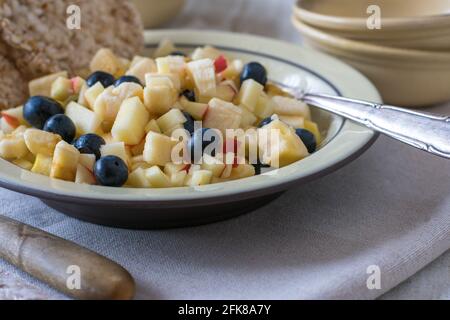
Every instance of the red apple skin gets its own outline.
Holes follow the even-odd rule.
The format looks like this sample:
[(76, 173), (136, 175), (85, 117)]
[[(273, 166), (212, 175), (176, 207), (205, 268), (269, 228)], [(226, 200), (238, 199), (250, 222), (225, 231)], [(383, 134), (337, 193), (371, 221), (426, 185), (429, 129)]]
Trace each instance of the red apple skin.
[(181, 171), (179, 172), (186, 171), (188, 174), (192, 166), (193, 165), (189, 164), (185, 166), (185, 168), (184, 166), (182, 170), (179, 170)]
[(216, 59), (214, 63), (215, 67), (216, 73), (220, 73), (227, 69), (228, 65), (226, 58), (222, 55)]
[(1, 114), (2, 116), (5, 120), (11, 127), (16, 128), (20, 126), (20, 123), (18, 119), (3, 112)]

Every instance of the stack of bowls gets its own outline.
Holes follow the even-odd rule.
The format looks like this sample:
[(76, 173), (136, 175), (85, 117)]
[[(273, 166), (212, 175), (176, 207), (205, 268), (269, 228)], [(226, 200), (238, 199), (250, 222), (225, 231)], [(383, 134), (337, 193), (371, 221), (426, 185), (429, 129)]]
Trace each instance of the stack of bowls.
[[(293, 24), (302, 34), (306, 44), (342, 59), (366, 75), (377, 87), (386, 103), (407, 107), (422, 107), (450, 100), (450, 0), (340, 0), (299, 0), (294, 9)], [(381, 28), (368, 28), (379, 23)]]

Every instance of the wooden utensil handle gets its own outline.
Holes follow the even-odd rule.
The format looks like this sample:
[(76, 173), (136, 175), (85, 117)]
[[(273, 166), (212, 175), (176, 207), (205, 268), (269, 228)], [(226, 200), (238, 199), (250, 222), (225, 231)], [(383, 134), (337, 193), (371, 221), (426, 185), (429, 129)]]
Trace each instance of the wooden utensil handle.
[(135, 291), (135, 284), (133, 278), (125, 269), (114, 262), (94, 252), (68, 241), (11, 219), (0, 216), (0, 257), (58, 290), (72, 297), (79, 299), (132, 299)]

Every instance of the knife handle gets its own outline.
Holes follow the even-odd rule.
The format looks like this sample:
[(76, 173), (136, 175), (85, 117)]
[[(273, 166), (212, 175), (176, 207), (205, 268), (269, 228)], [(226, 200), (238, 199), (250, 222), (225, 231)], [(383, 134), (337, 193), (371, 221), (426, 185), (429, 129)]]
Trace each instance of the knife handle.
[(94, 252), (76, 244), (14, 220), (0, 216), (0, 257), (40, 280), (73, 298), (85, 300), (127, 300), (134, 298), (135, 286), (133, 278), (125, 269), (116, 263)]

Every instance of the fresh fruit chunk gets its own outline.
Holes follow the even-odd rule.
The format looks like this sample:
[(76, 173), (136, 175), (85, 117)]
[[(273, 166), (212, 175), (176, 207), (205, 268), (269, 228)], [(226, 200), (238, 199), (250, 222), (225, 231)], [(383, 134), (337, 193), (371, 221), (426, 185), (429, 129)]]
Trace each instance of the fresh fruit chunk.
[(188, 185), (193, 187), (196, 186), (200, 186), (210, 184), (213, 176), (212, 172), (207, 170), (200, 170), (194, 172), (188, 184)]
[(261, 84), (252, 79), (248, 79), (243, 82), (237, 98), (237, 104), (241, 105), (248, 109), (248, 110), (253, 113), (258, 103), (259, 99), (263, 92), (264, 88)]
[(146, 107), (150, 113), (160, 115), (164, 114), (169, 111), (178, 99), (178, 89), (176, 88), (178, 84), (173, 82), (177, 80), (174, 80), (168, 76), (154, 75), (148, 74), (146, 77), (146, 86), (144, 90), (144, 103)]
[(307, 120), (306, 119), (304, 125), (304, 129), (305, 129), (311, 132), (315, 137), (318, 146), (319, 145), (322, 143), (322, 136), (321, 134), (318, 126), (317, 123)]
[(189, 158), (193, 164), (198, 164), (201, 160), (205, 153), (211, 156), (215, 156), (217, 152), (215, 151), (221, 151), (220, 149), (223, 145), (220, 140), (221, 136), (220, 133), (213, 129), (205, 128), (196, 130), (189, 140), (187, 147), (190, 156)]
[(172, 162), (171, 157), (172, 149), (178, 141), (174, 140), (167, 136), (153, 132), (149, 132), (146, 138), (146, 142), (143, 155), (145, 160), (148, 164), (155, 165), (163, 166), (170, 162)]
[(73, 146), (64, 141), (60, 141), (56, 146), (54, 153), (52, 164), (51, 168), (50, 177), (68, 181), (75, 181), (78, 163), (80, 154), (78, 150)]
[(23, 111), (23, 115), (25, 120), (31, 125), (36, 128), (41, 129), (44, 127), (46, 121), (51, 117), (58, 114), (63, 114), (64, 110), (61, 105), (61, 104), (54, 100), (53, 99), (41, 96), (33, 96), (25, 103)]
[(214, 64), (213, 60), (209, 59), (203, 59), (201, 60), (193, 61), (187, 64), (187, 69), (190, 76), (194, 81), (197, 89), (201, 95), (208, 96), (214, 96), (216, 92), (216, 81)]
[(16, 159), (11, 162), (16, 165), (25, 170), (31, 170), (34, 164), (24, 159)]
[(296, 133), (300, 138), (308, 150), (309, 153), (311, 154), (315, 152), (317, 148), (317, 142), (315, 137), (314, 134), (307, 130), (303, 129), (296, 129)]
[(171, 175), (170, 176), (170, 183), (171, 187), (183, 187), (185, 184), (186, 179), (188, 174), (187, 173), (186, 171), (179, 171), (181, 172), (177, 172)]
[(145, 171), (143, 168), (139, 167), (140, 168), (136, 168), (133, 172), (129, 174), (128, 180), (126, 184), (129, 186), (136, 188), (149, 188), (150, 184), (147, 178), (146, 179)]
[(24, 140), (29, 151), (35, 155), (39, 154), (51, 157), (54, 153), (57, 144), (61, 141), (61, 136), (48, 132), (36, 129), (27, 129), (24, 134)]
[(243, 83), (248, 79), (252, 79), (257, 82), (263, 86), (265, 86), (267, 82), (267, 72), (264, 66), (257, 62), (252, 62), (247, 64), (246, 64), (243, 69), (240, 79), (242, 84)]
[(187, 120), (183, 113), (178, 109), (173, 109), (168, 112), (156, 120), (159, 128), (160, 128), (162, 132), (165, 132), (170, 130), (178, 125), (183, 125)]
[(2, 112), (2, 119), (7, 123), (10, 128), (14, 128), (14, 129), (20, 126), (20, 123), (18, 119), (7, 114), (3, 114)]
[(153, 59), (141, 57), (136, 57), (135, 60), (134, 59), (130, 68), (126, 73), (127, 76), (133, 76), (139, 79), (141, 83), (145, 83), (145, 78), (146, 74), (149, 74), (157, 72), (157, 67)]
[(101, 157), (111, 156), (115, 156), (121, 158), (124, 162), (128, 164), (129, 160), (129, 156), (124, 142), (113, 142), (115, 143), (111, 143), (103, 145), (100, 150), (101, 152)]
[(161, 40), (158, 46), (153, 55), (155, 57), (163, 57), (169, 55), (171, 52), (176, 51), (176, 48), (173, 43), (170, 39), (165, 39)]
[(101, 157), (101, 152), (100, 150), (102, 146), (106, 144), (105, 140), (101, 137), (95, 134), (88, 134), (81, 136), (78, 138), (74, 144), (75, 148), (82, 154), (94, 154), (97, 160)]
[(82, 78), (78, 76), (70, 79), (71, 85), (71, 90), (72, 94), (79, 95), (81, 91), (84, 86), (87, 86), (86, 81)]
[(75, 102), (70, 102), (66, 109), (66, 115), (72, 120), (75, 125), (77, 129), (77, 135), (82, 135), (97, 132), (101, 125), (102, 120), (97, 114), (90, 110), (82, 106)]
[(252, 126), (256, 123), (258, 119), (252, 112), (248, 111), (248, 109), (244, 108), (241, 109), (242, 112), (242, 116), (241, 120), (240, 127), (245, 128), (251, 127)]
[(188, 112), (195, 120), (202, 120), (206, 114), (208, 110), (208, 104), (192, 102), (187, 99), (185, 96), (181, 97), (179, 101), (184, 111)]
[(149, 113), (141, 101), (137, 96), (124, 101), (121, 106), (111, 131), (113, 138), (118, 141), (122, 141), (129, 145), (136, 145), (140, 143), (145, 136), (145, 128), (149, 121)]
[(114, 85), (115, 79), (113, 75), (109, 73), (101, 71), (96, 71), (89, 76), (86, 81), (88, 87), (92, 87), (98, 83), (99, 83), (105, 88), (110, 87), (108, 86)]
[(149, 182), (151, 187), (154, 188), (166, 188), (171, 186), (171, 183), (169, 177), (163, 172), (161, 170), (158, 166), (154, 166), (149, 169), (145, 170), (145, 176)]
[(211, 156), (205, 154), (203, 157), (203, 160), (201, 165), (201, 169), (204, 170), (210, 171), (214, 177), (220, 177), (225, 169), (226, 168), (226, 164), (221, 160), (215, 157), (211, 157)]
[(260, 96), (254, 110), (254, 114), (259, 118), (264, 119), (269, 117), (273, 115), (275, 110), (275, 102), (269, 97), (264, 93), (260, 95)]
[(51, 156), (47, 156), (42, 154), (38, 154), (36, 157), (34, 164), (31, 170), (31, 172), (38, 174), (40, 174), (46, 176), (50, 176), (52, 165), (53, 159)]
[(0, 127), (2, 134), (8, 134), (13, 132), (17, 127), (17, 122), (15, 121), (11, 123), (6, 120), (8, 118), (2, 117), (0, 120)]
[(99, 96), (105, 91), (105, 87), (103, 86), (101, 82), (97, 82), (86, 90), (84, 94), (84, 97), (87, 103), (87, 107), (93, 109), (96, 101)]
[(22, 158), (29, 152), (24, 139), (23, 134), (19, 133), (13, 133), (7, 135), (3, 137), (0, 141), (0, 157), (9, 160)]
[(203, 121), (203, 126), (210, 128), (215, 128), (219, 129), (223, 133), (225, 133), (226, 129), (238, 129), (242, 119), (242, 112), (240, 108), (231, 103), (215, 98), (209, 102), (209, 108), (207, 113)]
[(228, 66), (228, 62), (226, 58), (222, 55), (221, 55), (215, 59), (214, 64), (216, 73), (220, 73), (227, 69)]
[(63, 114), (59, 114), (54, 116), (47, 120), (44, 126), (43, 130), (47, 132), (52, 132), (50, 133), (58, 134), (66, 142), (70, 143), (74, 140), (76, 133), (76, 126), (70, 118)]
[(164, 167), (164, 173), (169, 176), (170, 176), (181, 171), (187, 171), (185, 170), (187, 166), (188, 165), (183, 164), (167, 163)]
[(178, 76), (179, 77), (179, 81), (183, 81), (186, 75), (186, 62), (183, 56), (169, 56), (165, 57), (157, 58), (156, 61), (158, 72), (158, 73), (163, 74), (173, 74)]
[(205, 46), (201, 48), (197, 48), (192, 54), (192, 59), (194, 60), (198, 60), (209, 59), (213, 61), (223, 54), (217, 49), (211, 46)]
[(307, 120), (311, 120), (311, 114), (309, 106), (302, 101), (292, 98), (285, 97), (281, 96), (275, 96), (272, 98), (275, 103), (275, 109), (274, 111), (276, 114), (290, 116), (301, 116)]
[(238, 82), (244, 66), (243, 62), (240, 60), (235, 60), (228, 64), (228, 68), (218, 75), (223, 79), (225, 79), (230, 80), (234, 82)]
[(17, 127), (20, 125), (27, 125), (27, 123), (23, 116), (23, 111), (24, 107), (22, 106), (18, 106), (20, 107), (12, 108), (7, 110), (3, 110), (1, 113), (2, 117), (6, 117), (6, 121), (10, 123), (10, 125), (15, 125), (18, 123)]
[(191, 135), (194, 133), (195, 129), (195, 119), (187, 112), (183, 112), (184, 117), (186, 118), (186, 122), (184, 122), (183, 126), (185, 130), (187, 130)]
[(53, 82), (57, 79), (61, 77), (68, 78), (68, 73), (65, 71), (61, 72), (59, 72), (52, 74), (33, 80), (29, 83), (29, 92), (30, 96), (45, 96), (47, 97), (51, 95), (51, 89)]
[(117, 87), (123, 83), (135, 83), (140, 85), (143, 86), (141, 81), (137, 77), (129, 75), (128, 75), (120, 77), (118, 80), (115, 81), (114, 86)]
[(128, 168), (125, 162), (119, 157), (111, 155), (103, 157), (97, 161), (94, 167), (94, 173), (96, 180), (99, 184), (103, 186), (116, 187), (121, 187), (127, 182), (129, 173)]
[(288, 116), (280, 115), (279, 118), (282, 121), (296, 129), (303, 128), (304, 126), (305, 120), (303, 117), (299, 116)]
[(106, 48), (99, 49), (91, 61), (90, 65), (90, 69), (92, 72), (96, 71), (100, 72), (104, 72), (116, 76), (121, 76), (124, 72), (125, 66), (122, 60), (117, 57), (111, 50)]
[(53, 83), (51, 87), (51, 98), (52, 98), (59, 101), (64, 101), (74, 94), (74, 93), (72, 89), (72, 81), (69, 79), (65, 77), (58, 77)]
[(255, 167), (249, 164), (239, 164), (239, 165), (233, 168), (230, 175), (228, 179), (234, 180), (246, 178), (255, 176), (256, 172)]
[(262, 162), (276, 168), (284, 167), (302, 159), (309, 155), (308, 150), (300, 138), (296, 135), (295, 130), (279, 120), (275, 120), (261, 129), (259, 129), (259, 150), (262, 151)]
[(80, 154), (79, 160), (79, 164), (83, 166), (90, 171), (93, 172), (95, 163), (96, 161), (96, 156), (93, 154)]
[(94, 175), (92, 171), (89, 170), (84, 166), (78, 163), (75, 181), (78, 184), (83, 184), (94, 185), (96, 184), (96, 180)]
[(145, 128), (145, 132), (148, 134), (151, 131), (157, 133), (161, 133), (161, 129), (160, 129), (156, 120), (155, 119), (151, 119), (153, 120), (150, 120), (148, 124), (147, 124)]

